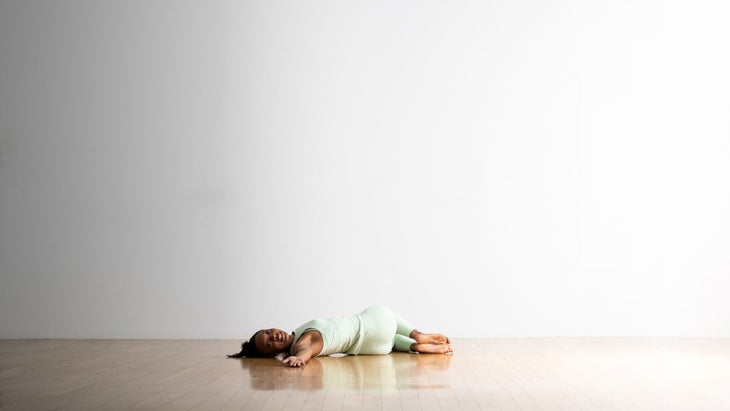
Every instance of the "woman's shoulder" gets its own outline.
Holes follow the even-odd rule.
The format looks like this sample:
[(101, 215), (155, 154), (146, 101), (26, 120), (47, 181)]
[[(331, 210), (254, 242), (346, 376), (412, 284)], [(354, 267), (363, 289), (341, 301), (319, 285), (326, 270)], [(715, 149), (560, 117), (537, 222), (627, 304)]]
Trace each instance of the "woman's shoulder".
[(299, 337), (299, 341), (307, 340), (312, 341), (322, 340), (322, 335), (320, 331), (316, 329), (309, 329), (302, 333), (300, 339)]
[(311, 332), (315, 332), (321, 336), (321, 332), (327, 325), (327, 319), (315, 319), (302, 324), (294, 331), (296, 342), (305, 335)]
[(299, 326), (296, 330), (298, 334), (302, 334), (307, 331), (313, 329), (317, 330), (317, 329), (321, 330), (323, 328), (328, 326), (332, 319), (322, 318), (318, 318), (309, 321)]

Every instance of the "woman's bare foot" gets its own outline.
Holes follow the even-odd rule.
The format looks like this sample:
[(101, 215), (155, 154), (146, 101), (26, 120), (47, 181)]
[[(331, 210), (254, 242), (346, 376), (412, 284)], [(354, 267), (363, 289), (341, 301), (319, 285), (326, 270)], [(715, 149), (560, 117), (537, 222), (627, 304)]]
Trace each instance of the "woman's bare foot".
[(450, 339), (443, 334), (433, 333), (423, 333), (415, 329), (411, 331), (410, 336), (413, 339), (418, 343), (423, 344), (450, 344)]
[(452, 353), (453, 349), (449, 343), (440, 344), (424, 343), (413, 343), (410, 350), (421, 353), (442, 354)]

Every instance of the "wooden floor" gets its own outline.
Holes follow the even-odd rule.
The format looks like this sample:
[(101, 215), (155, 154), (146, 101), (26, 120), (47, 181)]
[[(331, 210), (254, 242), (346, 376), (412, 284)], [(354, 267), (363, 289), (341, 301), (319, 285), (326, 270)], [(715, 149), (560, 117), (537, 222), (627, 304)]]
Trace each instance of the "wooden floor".
[(526, 410), (730, 410), (730, 339), (604, 338), (456, 339), (454, 355), (424, 355), (396, 353), (384, 356), (350, 356), (342, 358), (318, 357), (301, 369), (286, 368), (274, 359), (226, 359), (223, 354), (237, 351), (240, 341), (226, 340), (0, 340), (0, 409), (15, 410), (159, 409), (164, 410), (371, 410), (457, 410), (461, 409)]

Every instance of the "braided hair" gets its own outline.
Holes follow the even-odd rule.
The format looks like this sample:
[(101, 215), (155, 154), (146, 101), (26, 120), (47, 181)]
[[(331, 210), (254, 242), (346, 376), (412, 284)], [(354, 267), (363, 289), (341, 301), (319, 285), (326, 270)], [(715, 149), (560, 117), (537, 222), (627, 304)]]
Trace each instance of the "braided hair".
[(257, 331), (249, 340), (245, 341), (241, 344), (241, 351), (235, 354), (227, 355), (228, 358), (243, 358), (241, 357), (250, 358), (264, 358), (269, 356), (257, 350), (255, 344), (255, 338), (259, 331)]

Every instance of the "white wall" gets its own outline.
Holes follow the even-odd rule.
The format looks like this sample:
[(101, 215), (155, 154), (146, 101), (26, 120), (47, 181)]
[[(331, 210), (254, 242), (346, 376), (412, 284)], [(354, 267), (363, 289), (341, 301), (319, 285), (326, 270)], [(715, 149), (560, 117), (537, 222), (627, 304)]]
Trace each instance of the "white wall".
[(730, 336), (730, 75), (730, 7), (725, 1), (394, 1), (372, 2), (315, 1), (207, 2), (40, 1), (0, 0), (0, 337), (142, 337), (199, 338), (244, 337), (264, 325), (291, 329), (314, 316), (353, 313), (372, 303), (386, 303), (426, 330), (442, 330), (454, 336), (653, 335)]

